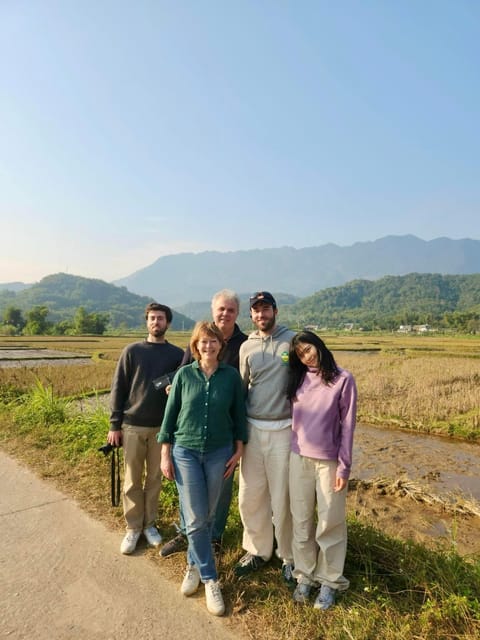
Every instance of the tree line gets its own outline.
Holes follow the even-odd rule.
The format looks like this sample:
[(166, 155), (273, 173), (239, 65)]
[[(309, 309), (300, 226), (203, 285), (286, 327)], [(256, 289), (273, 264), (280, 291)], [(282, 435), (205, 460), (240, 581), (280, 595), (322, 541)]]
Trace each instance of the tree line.
[[(138, 329), (143, 326), (144, 309), (152, 298), (131, 293), (124, 287), (118, 287), (97, 279), (91, 279), (61, 273), (47, 276), (37, 283), (20, 291), (0, 290), (0, 331), (6, 331), (1, 322), (5, 311), (10, 308), (21, 309), (24, 316), (23, 320), (29, 331), (38, 331), (40, 326), (44, 331), (70, 334), (74, 331), (81, 333), (80, 327), (85, 326), (89, 332), (99, 333), (102, 327), (121, 332)], [(194, 324), (191, 319), (175, 311), (171, 329), (190, 329)], [(20, 324), (8, 322), (9, 331)], [(33, 312), (33, 316), (29, 324), (29, 318)]]
[[(396, 330), (402, 325), (427, 325), (438, 330), (453, 330), (460, 333), (480, 333), (480, 274), (460, 275), (425, 274), (412, 273), (404, 276), (386, 276), (378, 280), (355, 280), (344, 285), (321, 290), (298, 301), (292, 295), (273, 291), (279, 305), (280, 320), (294, 329), (309, 325), (316, 326), (320, 329), (341, 329), (348, 325), (365, 331)], [(27, 293), (14, 294), (9, 292), (0, 293), (0, 332), (4, 335), (33, 335), (48, 334), (57, 335), (102, 334), (107, 330), (125, 331), (142, 327), (143, 310), (150, 299), (132, 294), (126, 290), (98, 281), (91, 282), (84, 278), (60, 274), (46, 278)], [(211, 311), (209, 302), (187, 304), (183, 310), (196, 318), (207, 317)], [(172, 330), (190, 330), (194, 323), (189, 317), (175, 311)], [(248, 295), (242, 297), (240, 325), (244, 330), (251, 330), (251, 324), (248, 315)]]
[(48, 319), (50, 311), (46, 305), (37, 305), (24, 312), (19, 308), (11, 305), (3, 312), (3, 323), (0, 327), (2, 335), (82, 335), (86, 334), (103, 335), (107, 329), (110, 319), (109, 313), (93, 312), (88, 313), (83, 306), (78, 307), (72, 319), (63, 319), (55, 323)]

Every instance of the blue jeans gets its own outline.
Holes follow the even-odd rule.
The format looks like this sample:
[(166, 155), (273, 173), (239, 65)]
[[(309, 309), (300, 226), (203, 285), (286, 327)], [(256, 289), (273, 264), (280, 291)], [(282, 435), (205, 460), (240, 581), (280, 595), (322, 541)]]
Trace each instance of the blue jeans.
[(234, 472), (226, 479), (224, 479), (220, 496), (217, 506), (212, 529), (212, 540), (221, 541), (226, 525), (232, 498), (234, 477)]
[[(233, 493), (234, 474), (232, 474), (226, 479), (224, 479), (214, 519), (212, 531), (212, 541), (221, 541), (225, 530)], [(182, 511), (181, 504), (179, 509), (180, 515), (180, 529), (185, 535), (185, 525)]]
[(233, 445), (203, 453), (174, 444), (172, 452), (176, 483), (188, 541), (187, 562), (196, 566), (199, 572), (202, 582), (212, 579), (217, 580), (217, 574), (211, 545), (212, 529), (216, 510), (222, 489), (226, 463), (233, 453)]

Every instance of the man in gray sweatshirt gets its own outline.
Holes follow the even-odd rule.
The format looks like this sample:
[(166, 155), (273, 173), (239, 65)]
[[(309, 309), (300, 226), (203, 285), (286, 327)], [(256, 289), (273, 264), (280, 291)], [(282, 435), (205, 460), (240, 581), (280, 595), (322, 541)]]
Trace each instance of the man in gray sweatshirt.
[(287, 328), (276, 324), (278, 309), (274, 297), (266, 290), (254, 294), (250, 299), (250, 314), (256, 329), (240, 347), (240, 371), (247, 393), (246, 405), (249, 435), (249, 442), (245, 447), (240, 466), (239, 485), (239, 508), (244, 528), (243, 545), (246, 552), (235, 568), (236, 575), (240, 577), (263, 566), (272, 557), (275, 539), (277, 544), (276, 553), (283, 563), (282, 572), (287, 581), (292, 581), (292, 523), (289, 503), (288, 478), (291, 432), (291, 409), (286, 393), (290, 341), (295, 334)]

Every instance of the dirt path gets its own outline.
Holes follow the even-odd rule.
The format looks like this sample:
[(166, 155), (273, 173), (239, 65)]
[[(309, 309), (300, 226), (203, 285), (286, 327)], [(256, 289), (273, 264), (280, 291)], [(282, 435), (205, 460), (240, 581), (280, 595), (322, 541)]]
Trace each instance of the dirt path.
[(179, 593), (178, 586), (160, 575), (151, 561), (141, 555), (123, 556), (118, 551), (119, 535), (108, 531), (99, 523), (91, 519), (72, 501), (0, 451), (0, 600), (1, 604), (0, 637), (18, 640), (112, 640), (172, 638), (181, 639), (237, 640), (240, 636), (229, 629), (229, 620), (216, 618), (206, 612), (203, 595), (187, 600)]

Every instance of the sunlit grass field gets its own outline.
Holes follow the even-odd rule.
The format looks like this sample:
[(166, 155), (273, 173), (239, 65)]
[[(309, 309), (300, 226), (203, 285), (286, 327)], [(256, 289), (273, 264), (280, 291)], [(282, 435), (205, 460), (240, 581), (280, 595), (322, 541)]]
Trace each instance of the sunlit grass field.
[[(288, 587), (281, 582), (278, 563), (273, 562), (258, 574), (238, 582), (233, 576), (233, 567), (241, 552), (241, 522), (234, 500), (225, 537), (225, 552), (219, 568), (230, 621), (252, 639), (400, 640), (472, 639), (480, 637), (480, 557), (460, 557), (453, 546), (436, 550), (388, 536), (350, 515), (346, 571), (352, 586), (333, 609), (322, 614), (309, 607), (294, 606)], [(122, 509), (110, 507), (109, 460), (96, 450), (104, 443), (108, 427), (108, 412), (103, 394), (109, 389), (115, 364), (123, 346), (143, 336), (122, 337), (40, 338), (3, 338), (0, 343), (0, 360), (6, 349), (20, 348), (51, 349), (87, 355), (91, 363), (60, 365), (49, 362), (33, 367), (0, 368), (0, 447), (31, 466), (43, 477), (55, 481), (65, 493), (74, 496), (85, 509), (119, 533), (119, 543), (123, 529)], [(479, 436), (480, 396), (480, 337), (461, 337), (329, 334), (322, 336), (333, 351), (339, 364), (355, 374), (359, 391), (359, 421), (477, 440)], [(174, 483), (165, 482), (162, 490), (159, 525), (166, 537), (174, 532), (172, 524), (177, 518), (177, 498)], [(180, 584), (184, 562), (183, 553), (163, 561), (154, 550), (145, 551), (158, 570)], [(189, 334), (170, 332), (167, 339), (183, 347), (188, 343)]]

